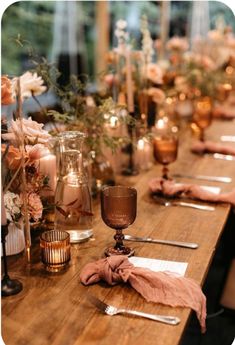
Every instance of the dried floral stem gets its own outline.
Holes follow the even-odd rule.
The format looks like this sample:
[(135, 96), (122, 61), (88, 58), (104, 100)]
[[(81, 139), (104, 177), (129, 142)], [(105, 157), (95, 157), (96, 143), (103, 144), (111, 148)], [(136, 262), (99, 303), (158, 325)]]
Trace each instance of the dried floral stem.
[(24, 225), (24, 229), (26, 248), (27, 259), (29, 263), (30, 261), (30, 253), (31, 241), (30, 226), (28, 208), (27, 198), (26, 185), (26, 175), (25, 168), (26, 162), (25, 155), (24, 134), (23, 129), (22, 108), (21, 90), (20, 83), (20, 78), (18, 78), (17, 81), (17, 104), (16, 117), (20, 120), (21, 134), (19, 138), (20, 140), (20, 149), (22, 153), (22, 188), (23, 199), (24, 219), (25, 223)]
[(4, 193), (6, 193), (7, 189), (8, 191), (14, 181), (23, 165), (23, 159), (22, 159), (20, 164), (16, 171), (15, 172), (11, 179), (7, 185), (4, 189)]
[[(37, 98), (32, 91), (32, 97), (38, 105), (40, 108), (43, 114), (47, 117), (47, 112), (46, 112)], [(53, 120), (52, 123), (57, 133), (58, 133), (60, 132), (56, 125), (56, 124)]]

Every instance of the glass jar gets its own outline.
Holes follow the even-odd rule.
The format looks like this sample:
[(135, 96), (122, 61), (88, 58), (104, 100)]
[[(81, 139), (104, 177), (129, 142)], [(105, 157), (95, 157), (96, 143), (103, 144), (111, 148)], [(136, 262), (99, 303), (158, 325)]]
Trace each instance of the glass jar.
[(70, 234), (70, 242), (75, 243), (83, 241), (87, 239), (93, 235), (92, 224), (93, 219), (90, 190), (89, 189), (87, 177), (84, 172), (83, 165), (82, 145), (85, 137), (84, 133), (76, 131), (67, 131), (60, 134), (59, 139), (60, 152), (59, 165), (59, 176), (56, 189), (55, 198), (55, 229), (65, 231)]

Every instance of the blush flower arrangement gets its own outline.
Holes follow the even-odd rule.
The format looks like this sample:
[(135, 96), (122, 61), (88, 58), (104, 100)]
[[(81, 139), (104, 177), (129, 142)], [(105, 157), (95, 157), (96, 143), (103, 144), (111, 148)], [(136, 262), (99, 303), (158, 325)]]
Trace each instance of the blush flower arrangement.
[[(30, 118), (22, 118), (21, 109), (17, 109), (16, 113), (8, 126), (3, 123), (2, 130), (2, 141), (1, 145), (2, 159), (2, 172), (4, 196), (4, 202), (8, 221), (14, 223), (19, 226), (19, 222), (25, 217), (31, 222), (36, 222), (40, 220), (42, 216), (43, 208), (41, 193), (43, 190), (48, 188), (48, 178), (39, 173), (39, 159), (45, 155), (46, 151), (46, 147), (51, 135), (43, 129), (43, 124), (40, 124)], [(19, 82), (21, 91), (20, 96), (20, 102), (33, 95), (40, 94), (46, 90), (43, 80), (35, 73), (27, 72), (19, 78)], [(4, 105), (12, 104), (18, 101), (17, 78), (10, 79), (6, 76), (1, 77), (1, 89), (2, 93), (1, 102)]]

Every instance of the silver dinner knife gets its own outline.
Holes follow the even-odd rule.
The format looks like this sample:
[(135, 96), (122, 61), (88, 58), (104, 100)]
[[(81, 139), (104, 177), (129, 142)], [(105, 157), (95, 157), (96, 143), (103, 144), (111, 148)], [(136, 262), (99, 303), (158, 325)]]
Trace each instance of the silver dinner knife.
[(124, 235), (124, 240), (130, 241), (143, 242), (156, 243), (160, 244), (164, 244), (174, 246), (184, 247), (185, 248), (196, 249), (198, 248), (198, 244), (195, 243), (185, 242), (176, 241), (166, 240), (155, 239), (147, 237), (141, 237), (126, 235)]
[(232, 181), (233, 180), (229, 177), (214, 176), (198, 175), (191, 175), (177, 174), (178, 173), (171, 175), (174, 177), (195, 179), (204, 180), (219, 182), (227, 183), (231, 183)]
[(226, 142), (235, 142), (235, 136), (224, 135), (220, 137), (221, 141)]
[(235, 156), (222, 154), (216, 153), (214, 153), (213, 156), (215, 159), (219, 159), (228, 161), (232, 161), (235, 160)]

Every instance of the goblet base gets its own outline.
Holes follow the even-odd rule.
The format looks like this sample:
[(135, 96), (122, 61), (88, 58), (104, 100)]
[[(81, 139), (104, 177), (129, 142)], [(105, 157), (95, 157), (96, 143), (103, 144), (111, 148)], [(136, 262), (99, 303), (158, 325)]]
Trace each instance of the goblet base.
[(109, 256), (120, 255), (125, 255), (129, 257), (133, 255), (134, 255), (134, 250), (132, 248), (128, 247), (124, 247), (121, 249), (117, 249), (113, 247), (110, 247), (105, 250), (105, 255), (109, 257)]

